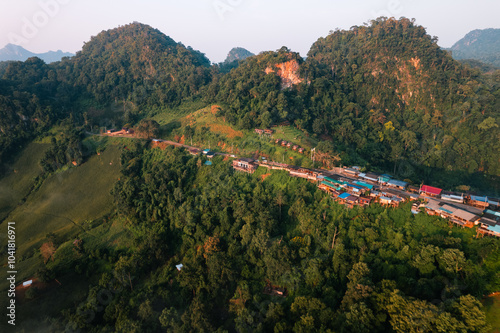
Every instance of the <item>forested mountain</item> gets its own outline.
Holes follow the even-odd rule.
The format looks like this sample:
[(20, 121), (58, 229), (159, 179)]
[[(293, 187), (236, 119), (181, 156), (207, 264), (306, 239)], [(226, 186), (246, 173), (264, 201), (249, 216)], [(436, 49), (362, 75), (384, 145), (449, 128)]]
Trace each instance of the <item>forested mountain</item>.
[(101, 104), (116, 100), (126, 100), (141, 105), (178, 105), (184, 99), (198, 92), (199, 88), (210, 81), (209, 60), (201, 53), (174, 41), (156, 29), (139, 23), (133, 23), (118, 28), (102, 32), (90, 40), (76, 56), (59, 63), (57, 67), (59, 78), (63, 81), (73, 85)]
[[(500, 79), (498, 72), (484, 75), (454, 60), (447, 52), (440, 49), (424, 28), (407, 19), (398, 20), (381, 18), (363, 26), (352, 28), (348, 31), (336, 31), (313, 44), (306, 61), (285, 47), (275, 52), (265, 52), (242, 61), (240, 65), (227, 73), (219, 66), (210, 66), (209, 60), (201, 53), (174, 41), (159, 31), (146, 25), (135, 23), (103, 32), (90, 40), (76, 56), (48, 66), (31, 60), (26, 63), (13, 63), (4, 70), (4, 83), (12, 93), (24, 91), (37, 95), (43, 92), (47, 105), (55, 106), (58, 113), (74, 113), (75, 119), (81, 119), (86, 105), (104, 105), (118, 101), (131, 103), (142, 110), (179, 105), (186, 99), (203, 97), (205, 101), (218, 103), (223, 107), (219, 114), (230, 123), (245, 129), (287, 122), (322, 139), (321, 150), (328, 152), (345, 152), (345, 162), (369, 164), (384, 168), (404, 168), (403, 176), (410, 176), (411, 170), (423, 166), (447, 170), (460, 170), (500, 175), (498, 156), (500, 149), (499, 131)], [(17, 121), (20, 112), (10, 111), (9, 124), (3, 131), (27, 120)], [(131, 120), (140, 120), (138, 115)]]
[(60, 50), (56, 51), (51, 51), (43, 53), (34, 53), (27, 50), (20, 46), (12, 44), (7, 44), (4, 48), (0, 49), (0, 62), (7, 61), (25, 61), (32, 57), (37, 57), (48, 63), (59, 61), (64, 57), (71, 57), (75, 55), (71, 53), (65, 52)]
[(6, 68), (1, 70), (0, 85), (0, 164), (4, 161), (5, 157), (19, 150), (26, 141), (47, 130), (58, 119), (68, 117), (72, 99), (74, 95), (71, 88), (64, 83), (59, 81), (55, 70), (36, 57), (23, 62), (10, 62)]
[(297, 59), (300, 69), (287, 66), (286, 51), (282, 50), (273, 56), (288, 69), (287, 75), (293, 74), (298, 78), (293, 84), (283, 87), (275, 73), (265, 74), (271, 52), (254, 57), (217, 82), (215, 100), (227, 105), (224, 115), (242, 127), (263, 126), (288, 120), (298, 127), (313, 132), (334, 143), (337, 150), (350, 152), (375, 165), (386, 165), (390, 162), (408, 169), (421, 165), (449, 170), (481, 171), (500, 176), (498, 156), (500, 150), (499, 135), (500, 73), (483, 76), (458, 62), (437, 46), (436, 41), (427, 34), (424, 28), (407, 19), (398, 20), (381, 18), (364, 26), (354, 27), (347, 31), (336, 31), (314, 43), (305, 62)]
[(2, 77), (4, 72), (11, 62), (12, 61), (3, 61), (5, 62), (0, 62), (0, 77)]
[(499, 137), (500, 75), (482, 76), (452, 59), (447, 52), (442, 51), (422, 27), (409, 20), (380, 19), (367, 26), (355, 27), (348, 31), (338, 31), (325, 38), (319, 39), (310, 50), (304, 71), (312, 82), (309, 87), (308, 106), (313, 120), (313, 131), (333, 136), (334, 140), (354, 147), (366, 158), (376, 164), (388, 159), (395, 161), (406, 159), (412, 163), (452, 170), (484, 171), (494, 175), (500, 175), (498, 156), (500, 149)]
[(301, 115), (299, 99), (289, 107), (288, 100), (293, 98), (297, 92), (288, 89), (281, 90), (284, 79), (286, 85), (291, 87), (292, 78), (300, 81), (297, 75), (299, 64), (304, 62), (298, 53), (294, 53), (285, 47), (276, 52), (264, 52), (256, 56), (248, 58), (240, 64), (238, 68), (234, 69), (229, 73), (213, 81), (206, 94), (207, 97), (227, 106), (219, 113), (229, 122), (245, 129), (249, 129), (255, 126), (267, 127), (288, 119), (293, 119)]
[(232, 63), (230, 62), (245, 60), (246, 58), (256, 55), (243, 48), (239, 47), (234, 47), (228, 54), (224, 62), (225, 63)]
[(10, 62), (0, 68), (2, 75), (0, 94), (4, 105), (0, 110), (3, 114), (0, 118), (0, 161), (3, 152), (12, 151), (19, 144), (39, 133), (36, 129), (51, 125), (58, 119), (66, 118), (71, 114), (77, 119), (82, 119), (89, 105), (100, 107), (119, 101), (130, 102), (142, 108), (179, 105), (185, 99), (197, 94), (201, 87), (209, 83), (211, 77), (209, 60), (201, 53), (174, 41), (157, 30), (143, 24), (133, 23), (119, 28), (101, 32), (98, 36), (92, 38), (75, 57), (64, 59), (60, 62), (48, 65), (36, 58), (31, 58), (24, 62)]
[(500, 68), (500, 29), (485, 29), (483, 30), (474, 30), (470, 32), (463, 38), (454, 44), (450, 49), (454, 58), (458, 60), (469, 59), (479, 60), (480, 61)]

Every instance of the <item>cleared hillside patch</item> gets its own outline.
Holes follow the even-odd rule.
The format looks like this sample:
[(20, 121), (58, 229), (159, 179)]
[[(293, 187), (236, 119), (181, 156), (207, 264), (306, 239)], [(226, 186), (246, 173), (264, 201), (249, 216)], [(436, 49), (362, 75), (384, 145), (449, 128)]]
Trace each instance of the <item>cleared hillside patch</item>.
[(6, 166), (6, 172), (0, 180), (0, 221), (4, 220), (7, 216), (20, 202), (23, 198), (29, 194), (34, 183), (34, 179), (42, 173), (42, 171), (38, 163), (41, 158), (50, 145), (49, 144), (37, 143), (34, 142), (28, 145), (18, 156), (13, 163)]
[(18, 252), (21, 257), (29, 249), (38, 249), (46, 235), (51, 232), (65, 239), (70, 235), (82, 230), (82, 223), (88, 220), (92, 220), (100, 217), (111, 211), (113, 206), (110, 192), (119, 175), (120, 165), (120, 148), (116, 145), (110, 145), (101, 155), (91, 157), (87, 162), (76, 168), (70, 168), (56, 173), (47, 178), (37, 192), (29, 196), (24, 204), (18, 207), (9, 215), (8, 220), (16, 222), (17, 238), (23, 242), (18, 242)]

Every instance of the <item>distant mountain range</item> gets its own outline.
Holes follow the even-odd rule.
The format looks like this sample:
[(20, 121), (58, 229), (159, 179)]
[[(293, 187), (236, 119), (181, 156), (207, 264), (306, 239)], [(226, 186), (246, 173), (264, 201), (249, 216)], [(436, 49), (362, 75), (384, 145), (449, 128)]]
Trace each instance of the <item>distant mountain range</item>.
[(500, 29), (485, 29), (483, 30), (474, 30), (470, 32), (463, 38), (457, 42), (448, 50), (452, 52), (452, 56), (457, 60), (463, 60), (470, 59), (477, 60), (490, 65), (500, 68)]
[(41, 59), (46, 63), (50, 63), (54, 62), (59, 61), (64, 57), (71, 57), (75, 54), (64, 52), (60, 50), (56, 51), (51, 51), (44, 53), (34, 53), (25, 49), (20, 46), (12, 44), (8, 44), (2, 49), (0, 49), (0, 61), (24, 61), (31, 57), (37, 57)]

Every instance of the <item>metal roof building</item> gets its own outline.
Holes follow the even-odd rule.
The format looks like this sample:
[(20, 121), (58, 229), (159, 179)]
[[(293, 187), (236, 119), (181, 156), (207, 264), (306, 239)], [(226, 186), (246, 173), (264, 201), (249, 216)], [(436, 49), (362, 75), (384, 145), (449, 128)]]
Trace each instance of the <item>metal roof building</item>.
[(374, 186), (360, 181), (356, 181), (355, 183), (354, 181), (354, 184), (359, 185), (363, 187), (365, 187), (369, 189), (370, 190), (372, 190)]
[(387, 182), (388, 187), (389, 186), (398, 187), (398, 188), (405, 189), (407, 187), (408, 183), (403, 181), (392, 179)]
[(420, 193), (423, 193), (436, 196), (440, 195), (442, 191), (442, 189), (426, 185), (423, 185), (420, 190)]
[(350, 194), (345, 192), (343, 193), (340, 195), (339, 194), (339, 199), (343, 199), (344, 200), (348, 198), (349, 196), (350, 198)]

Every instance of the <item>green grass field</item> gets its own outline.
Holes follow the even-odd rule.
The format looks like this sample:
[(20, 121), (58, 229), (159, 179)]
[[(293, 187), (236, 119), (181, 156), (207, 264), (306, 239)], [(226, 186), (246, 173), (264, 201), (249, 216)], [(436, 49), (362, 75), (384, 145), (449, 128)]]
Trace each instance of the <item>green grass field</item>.
[(202, 108), (206, 107), (206, 104), (202, 102), (188, 102), (183, 104), (176, 108), (159, 110), (155, 114), (152, 119), (156, 121), (161, 125), (164, 126), (174, 121), (177, 121), (186, 116)]
[[(42, 243), (46, 241), (46, 235), (51, 232), (55, 234), (61, 243), (54, 255), (54, 261), (47, 262), (47, 267), (70, 265), (76, 253), (73, 249), (73, 240), (77, 234), (89, 251), (105, 248), (126, 249), (131, 248), (130, 237), (121, 218), (110, 219), (101, 217), (113, 212), (114, 206), (110, 192), (119, 176), (121, 147), (128, 144), (131, 139), (107, 138), (106, 149), (99, 155), (95, 155), (78, 167), (66, 168), (48, 177), (36, 192), (30, 194), (22, 205), (17, 205), (20, 199), (26, 197), (33, 182), (33, 178), (40, 173), (38, 162), (48, 144), (32, 143), (20, 154), (10, 168), (11, 172), (0, 180), (0, 187), (2, 191), (1, 203), (6, 211), (10, 207), (14, 207), (5, 221), (16, 221), (17, 256), (16, 269), (18, 273), (16, 277), (18, 283), (33, 277), (38, 269), (44, 265), (38, 250)], [(89, 283), (97, 284), (100, 271), (110, 264), (102, 260), (102, 267), (98, 266), (95, 276), (90, 280), (84, 275), (77, 274), (70, 269), (67, 275), (57, 277), (60, 284), (54, 282), (35, 299), (21, 302), (17, 307), (17, 318), (20, 325), (14, 330), (30, 332), (42, 329), (45, 316), (57, 316), (61, 309), (72, 306), (80, 301), (87, 295)], [(1, 274), (0, 289), (3, 293), (8, 286), (5, 276)], [(9, 332), (4, 320), (0, 325), (0, 331)], [(6, 229), (6, 222), (0, 225), (3, 234)], [(97, 140), (97, 144), (102, 143), (100, 138), (89, 138)]]
[(84, 221), (95, 219), (110, 211), (112, 204), (112, 199), (110, 192), (119, 175), (119, 162), (120, 152), (118, 147), (111, 145), (99, 156), (92, 156), (90, 160), (78, 167), (59, 172), (47, 178), (39, 190), (28, 198), (25, 204), (15, 209), (9, 216), (9, 221), (15, 221), (18, 238), (24, 241), (18, 245), (20, 254), (32, 247), (38, 247), (42, 238), (51, 231), (57, 235), (64, 236), (72, 232), (80, 230), (80, 226)]
[(48, 144), (35, 143), (31, 143), (18, 155), (13, 163), (7, 165), (5, 175), (0, 180), (0, 221), (4, 220), (7, 216), (20, 202), (24, 198), (28, 195), (34, 183), (34, 178), (40, 175), (43, 172), (39, 166), (38, 162), (42, 157), (44, 153), (49, 146)]
[[(317, 139), (308, 136), (302, 131), (292, 126), (280, 126), (274, 127), (275, 133), (271, 138), (267, 136), (260, 136), (254, 132), (254, 129), (246, 130), (241, 130), (224, 121), (223, 117), (216, 117), (216, 106), (205, 106), (199, 109), (195, 108), (203, 105), (197, 103), (183, 105), (181, 109), (158, 114), (153, 118), (162, 125), (161, 138), (172, 140), (178, 139), (183, 134), (183, 128), (188, 125), (194, 128), (209, 127), (210, 133), (202, 138), (198, 134), (193, 141), (186, 137), (184, 143), (204, 148), (210, 147), (216, 151), (221, 151), (246, 157), (265, 156), (274, 161), (290, 164), (311, 167), (312, 163), (307, 152), (317, 145)], [(300, 154), (292, 149), (276, 145), (273, 141), (278, 138), (285, 140), (306, 148), (306, 154)]]
[[(120, 147), (116, 144), (109, 144), (105, 151), (99, 156), (95, 155), (81, 165), (58, 172), (48, 177), (37, 191), (28, 196), (25, 203), (16, 207), (9, 215), (6, 220), (15, 222), (16, 229), (17, 253), (19, 271), (18, 280), (32, 276), (38, 267), (32, 261), (33, 254), (38, 257), (38, 250), (45, 240), (48, 233), (53, 233), (60, 239), (64, 241), (83, 231), (83, 225), (92, 220), (97, 219), (113, 211), (113, 204), (110, 192), (119, 176), (120, 164)], [(29, 157), (24, 154), (33, 155), (29, 163), (34, 164), (36, 146), (30, 145), (15, 164), (21, 163)], [(23, 179), (31, 179), (34, 171), (27, 164), (26, 175), (22, 175), (21, 170), (15, 175)], [(4, 290), (8, 284), (3, 278), (0, 282), (0, 290)], [(2, 179), (2, 185), (13, 181), (9, 177)], [(1, 224), (2, 233), (6, 232), (6, 223)], [(16, 186), (11, 190), (16, 192)]]

